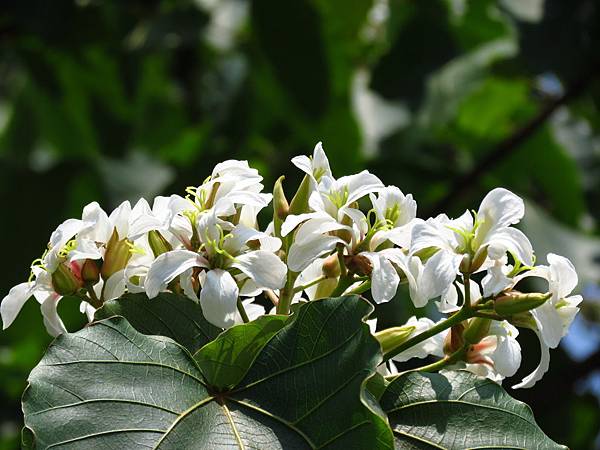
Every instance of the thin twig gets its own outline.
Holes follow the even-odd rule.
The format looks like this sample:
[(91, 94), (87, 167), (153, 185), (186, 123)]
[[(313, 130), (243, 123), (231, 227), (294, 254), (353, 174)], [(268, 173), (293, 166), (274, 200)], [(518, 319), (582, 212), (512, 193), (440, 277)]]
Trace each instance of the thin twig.
[(546, 122), (557, 109), (581, 95), (598, 74), (600, 64), (594, 64), (588, 72), (569, 86), (561, 96), (548, 103), (535, 117), (499, 143), (468, 172), (460, 176), (453, 182), (446, 195), (436, 202), (427, 215), (434, 216), (447, 209), (457, 198), (462, 196), (469, 187), (477, 184), (480, 178), (492, 168), (509, 157)]

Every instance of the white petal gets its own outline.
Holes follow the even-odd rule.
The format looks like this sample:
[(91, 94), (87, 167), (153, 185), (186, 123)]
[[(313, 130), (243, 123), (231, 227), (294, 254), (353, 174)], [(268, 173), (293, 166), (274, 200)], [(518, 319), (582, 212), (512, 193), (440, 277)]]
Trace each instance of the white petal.
[(435, 302), (439, 312), (446, 314), (449, 313), (454, 312), (460, 309), (458, 305), (458, 293), (456, 288), (454, 285), (450, 285), (450, 287), (443, 293), (439, 302)]
[(308, 242), (304, 245), (300, 245), (293, 243), (290, 248), (287, 261), (289, 269), (295, 272), (300, 272), (306, 268), (313, 260), (323, 255), (332, 251), (336, 247), (337, 243), (344, 243), (341, 239), (331, 236), (320, 236), (320, 237)]
[(513, 285), (515, 281), (505, 275), (510, 270), (504, 263), (506, 259), (505, 257), (504, 260), (500, 259), (496, 260), (492, 266), (488, 268), (487, 274), (485, 276), (482, 280), (483, 293), (485, 297), (495, 296), (507, 288)]
[(82, 231), (81, 236), (93, 241), (105, 243), (110, 239), (113, 229), (109, 221), (108, 215), (106, 213), (97, 202), (92, 202), (84, 207), (81, 219), (90, 225)]
[(542, 378), (544, 374), (548, 371), (550, 358), (549, 348), (544, 342), (543, 338), (538, 334), (540, 344), (541, 358), (540, 362), (536, 369), (529, 375), (523, 378), (521, 382), (511, 387), (514, 389), (525, 388), (529, 388), (533, 386), (538, 381)]
[[(254, 298), (242, 301), (245, 311), (248, 316), (249, 320), (252, 321), (265, 314), (265, 308), (262, 306), (253, 302)], [(240, 314), (236, 310), (236, 323), (243, 323), (243, 320)]]
[(564, 257), (551, 253), (547, 255), (547, 260), (549, 264), (550, 276), (550, 289), (558, 300), (566, 297), (574, 290), (578, 283), (578, 277), (575, 268), (571, 262), (571, 261)]
[(4, 329), (11, 325), (27, 300), (32, 296), (35, 285), (33, 282), (26, 282), (15, 286), (9, 291), (8, 295), (5, 296), (0, 304), (0, 313)]
[(189, 298), (197, 302), (200, 301), (194, 289), (192, 282), (193, 268), (190, 268), (183, 272), (180, 277), (180, 281), (181, 287), (185, 295)]
[(56, 230), (52, 234), (49, 242), (50, 248), (55, 248), (59, 250), (63, 248), (65, 244), (75, 236), (81, 230), (88, 224), (82, 220), (74, 219), (68, 219), (58, 226)]
[[(411, 298), (416, 307), (422, 307), (426, 305), (428, 301), (443, 294), (456, 279), (461, 257), (444, 251), (439, 251), (434, 255), (423, 265), (420, 260), (415, 256), (410, 259), (409, 269), (415, 276), (416, 274), (414, 283), (409, 283)], [(422, 269), (419, 268), (422, 264)]]
[(327, 157), (322, 146), (322, 142), (318, 142), (315, 147), (313, 151), (313, 158), (312, 162), (313, 170), (313, 176), (315, 172), (319, 172), (316, 174), (321, 176), (315, 177), (318, 181), (322, 176), (326, 176), (331, 177), (332, 175), (329, 162)]
[(494, 362), (494, 367), (496, 371), (504, 377), (510, 377), (514, 375), (520, 366), (521, 362), (521, 347), (517, 340), (509, 336), (499, 336), (495, 351), (491, 356)]
[(95, 241), (83, 238), (81, 239), (77, 238), (77, 247), (69, 253), (69, 260), (70, 262), (82, 260), (87, 259), (100, 259), (103, 257), (103, 253), (98, 246)]
[(126, 290), (125, 273), (125, 269), (113, 273), (114, 274), (109, 277), (105, 284), (104, 289), (104, 300), (106, 301), (119, 298), (124, 294)]
[(54, 337), (67, 332), (67, 331), (60, 317), (59, 317), (57, 309), (58, 303), (62, 297), (56, 294), (47, 297), (42, 303), (40, 308), (43, 316), (43, 322), (49, 334)]
[(563, 327), (561, 318), (553, 304), (547, 302), (531, 311), (531, 313), (537, 325), (539, 331), (546, 345), (551, 348), (556, 348), (558, 345), (563, 335)]
[(91, 305), (88, 303), (84, 301), (83, 300), (80, 304), (80, 312), (86, 315), (89, 323), (93, 322), (96, 309)]
[(109, 221), (111, 225), (111, 229), (116, 229), (120, 239), (128, 238), (129, 232), (129, 217), (131, 213), (131, 206), (129, 201), (123, 201), (118, 207), (113, 210), (109, 216)]
[(290, 232), (294, 230), (298, 225), (312, 218), (323, 217), (322, 213), (304, 213), (306, 214), (295, 215), (291, 215), (287, 216), (283, 224), (282, 223), (281, 233), (283, 237), (287, 236)]
[(454, 251), (453, 245), (449, 240), (451, 236), (451, 231), (438, 224), (434, 219), (429, 219), (427, 222), (417, 218), (411, 232), (411, 253), (414, 254), (422, 250), (429, 248), (437, 248), (449, 251)]
[[(403, 362), (413, 358), (426, 358), (428, 355), (443, 356), (443, 345), (445, 334), (443, 333), (438, 333), (432, 337), (423, 341), (393, 357), (394, 361)], [(415, 336), (429, 329), (436, 324), (428, 318), (423, 318), (417, 319), (413, 315), (404, 326), (416, 327), (409, 337)]]
[(208, 267), (207, 261), (197, 253), (185, 250), (174, 250), (160, 255), (152, 264), (145, 279), (145, 285), (146, 293), (149, 298), (155, 298), (173, 279), (186, 270), (193, 267)]
[(206, 274), (200, 294), (200, 303), (203, 314), (208, 321), (216, 326), (223, 328), (227, 328), (234, 325), (237, 312), (238, 287), (234, 279), (229, 272), (219, 269), (208, 270)]
[(313, 175), (312, 163), (310, 159), (310, 158), (305, 155), (300, 155), (291, 159), (292, 164), (293, 164), (298, 168), (308, 175), (312, 177)]
[(392, 299), (396, 293), (399, 282), (399, 276), (392, 264), (382, 255), (383, 254), (367, 252), (360, 253), (369, 259), (372, 265), (371, 284), (371, 290), (375, 303), (381, 303), (386, 302)]
[(287, 267), (278, 256), (271, 252), (262, 250), (258, 250), (237, 256), (235, 261), (231, 266), (239, 269), (253, 280), (257, 286), (262, 288), (277, 289), (282, 288), (285, 284), (287, 273)]
[(483, 244), (488, 244), (488, 256), (492, 259), (499, 259), (503, 257), (508, 250), (513, 254), (523, 263), (529, 266), (533, 265), (533, 248), (528, 238), (519, 230), (515, 228), (502, 228), (489, 234)]
[(524, 215), (524, 203), (522, 199), (507, 189), (501, 188), (496, 188), (489, 192), (482, 201), (478, 213), (478, 219), (483, 218), (487, 221), (488, 220), (496, 226), (507, 226), (518, 223)]
[(336, 181), (336, 185), (342, 187), (347, 187), (348, 191), (348, 198), (346, 202), (347, 205), (353, 203), (369, 193), (377, 191), (385, 187), (384, 185), (378, 177), (365, 170), (357, 174), (343, 177)]
[(319, 236), (331, 231), (343, 229), (352, 229), (339, 223), (332, 218), (328, 216), (327, 217), (313, 218), (304, 223), (299, 227), (293, 242), (299, 245), (303, 245), (313, 240), (321, 238)]

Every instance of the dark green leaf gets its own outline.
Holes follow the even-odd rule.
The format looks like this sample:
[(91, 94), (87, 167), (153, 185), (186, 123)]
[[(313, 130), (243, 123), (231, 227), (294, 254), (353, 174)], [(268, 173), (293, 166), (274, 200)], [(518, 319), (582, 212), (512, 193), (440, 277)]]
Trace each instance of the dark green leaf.
[(318, 14), (310, 1), (302, 0), (291, 2), (282, 2), (278, 0), (263, 0), (252, 2), (252, 25), (258, 41), (275, 74), (290, 96), (305, 114), (311, 117), (320, 117), (327, 109), (330, 97), (329, 69), (324, 49), (322, 33)]
[(469, 372), (463, 371), (445, 371), (440, 373), (407, 372), (394, 379), (390, 384), (381, 398), (381, 406), (388, 415), (390, 423), (395, 434), (396, 448), (417, 449), (492, 448), (501, 449), (565, 449), (546, 436), (536, 423), (529, 406), (510, 397), (502, 387), (491, 380), (480, 378)]
[[(31, 374), (23, 400), (26, 424), (33, 432), (38, 447), (60, 446), (64, 448), (137, 448), (180, 449), (229, 448), (292, 449), (296, 448), (363, 449), (393, 449), (391, 432), (373, 399), (362, 387), (381, 359), (379, 347), (363, 320), (373, 308), (358, 296), (312, 301), (301, 308), (264, 346), (241, 382), (225, 393), (207, 385), (205, 375), (187, 351), (167, 337), (141, 335), (123, 318), (117, 317), (97, 322), (77, 333), (60, 336), (51, 346), (42, 361)], [(248, 343), (241, 338), (231, 344), (247, 347)], [(240, 334), (235, 328), (226, 333)], [(248, 333), (246, 338), (262, 334)]]
[(108, 301), (96, 312), (95, 319), (99, 320), (119, 315), (125, 317), (136, 330), (147, 335), (159, 335), (169, 337), (187, 349), (190, 353), (194, 353), (203, 346), (217, 337), (222, 330), (208, 322), (203, 316), (200, 305), (187, 297), (168, 293), (162, 293), (157, 297), (149, 300), (145, 294), (127, 294), (119, 299)]
[(289, 316), (273, 315), (261, 317), (249, 323), (235, 326), (223, 333), (213, 341), (209, 343), (199, 350), (194, 357), (209, 384), (218, 389), (231, 388), (241, 381), (252, 364), (257, 355), (267, 343), (284, 325)]

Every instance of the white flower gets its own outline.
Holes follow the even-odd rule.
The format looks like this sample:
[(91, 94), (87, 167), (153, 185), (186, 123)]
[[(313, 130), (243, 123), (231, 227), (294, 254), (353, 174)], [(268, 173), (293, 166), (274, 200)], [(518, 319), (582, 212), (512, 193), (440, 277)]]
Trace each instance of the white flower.
[(520, 221), (524, 213), (524, 208), (522, 199), (506, 189), (496, 188), (486, 195), (481, 204), (474, 221), (472, 216), (467, 210), (459, 219), (451, 220), (446, 215), (441, 215), (434, 219), (417, 223), (412, 230), (411, 252), (415, 253), (428, 249), (434, 249), (464, 255), (476, 256), (480, 250), (486, 249), (488, 258), (495, 261), (501, 259), (509, 252), (520, 262), (528, 266), (533, 265), (533, 252), (530, 242), (522, 232), (512, 226)]
[(323, 149), (321, 142), (318, 142), (314, 149), (312, 158), (302, 155), (292, 158), (291, 162), (297, 167), (308, 175), (313, 181), (316, 186), (324, 176), (332, 177), (332, 173), (330, 167), (328, 159)]
[(489, 335), (485, 337), (478, 343), (473, 345), (468, 349), (466, 357), (466, 369), (478, 375), (486, 377), (498, 382), (502, 381), (505, 377), (509, 377), (514, 375), (520, 366), (521, 362), (521, 349), (520, 345), (516, 339), (519, 333), (515, 327), (506, 321), (499, 322), (494, 320), (491, 325)]
[(340, 238), (327, 234), (334, 231), (347, 230), (352, 237), (357, 234), (354, 226), (364, 233), (366, 225), (366, 218), (362, 212), (354, 207), (354, 203), (366, 195), (381, 189), (383, 185), (379, 179), (366, 171), (358, 174), (344, 177), (337, 180), (327, 175), (323, 175), (320, 182), (309, 198), (309, 205), (313, 211), (305, 214), (288, 216), (282, 226), (282, 236), (286, 236), (297, 228), (294, 241), (290, 249), (287, 261), (290, 269), (295, 272), (301, 272), (316, 258), (332, 251), (338, 243), (349, 244)]
[[(460, 309), (458, 305), (458, 294), (460, 291), (462, 299), (465, 299), (465, 290), (463, 284), (456, 282), (456, 287), (453, 283), (442, 295), (440, 301), (436, 303), (438, 310), (443, 313), (451, 313)], [(470, 278), (470, 300), (472, 304), (481, 298), (480, 285)]]
[[(246, 278), (252, 281), (254, 287), (260, 289), (279, 289), (285, 284), (287, 269), (285, 265), (274, 252), (280, 244), (278, 240), (259, 231), (241, 225), (233, 226), (215, 215), (218, 208), (200, 216), (197, 224), (198, 234), (202, 244), (199, 252), (182, 249), (177, 249), (161, 254), (152, 264), (145, 278), (145, 290), (149, 298), (155, 297), (178, 277), (188, 296), (194, 299), (195, 295), (190, 289), (190, 279), (193, 273), (190, 269), (199, 268), (206, 269), (206, 273), (200, 280), (202, 287), (200, 294), (200, 303), (206, 319), (221, 327), (228, 327), (233, 325), (236, 316), (237, 300), (240, 294), (238, 283), (242, 283)], [(248, 245), (252, 240), (271, 250), (260, 249), (252, 250)], [(244, 276), (237, 281), (230, 271), (239, 270)]]
[(404, 254), (400, 249), (387, 249), (380, 252), (403, 272), (408, 281), (409, 285), (410, 296), (415, 306), (420, 308), (425, 306), (429, 300), (440, 296), (446, 292), (452, 284), (456, 277), (457, 270), (461, 260), (460, 256), (446, 252), (437, 252), (424, 263), (423, 263), (419, 257)]
[(388, 240), (400, 247), (405, 248), (409, 248), (412, 228), (416, 222), (412, 221), (416, 218), (417, 205), (411, 194), (404, 195), (400, 189), (394, 186), (388, 186), (380, 191), (376, 197), (372, 192), (369, 196), (375, 212), (378, 225), (382, 228), (375, 232), (371, 240), (370, 247), (373, 251), (382, 243)]
[(512, 388), (527, 388), (532, 386), (541, 379), (548, 369), (550, 356), (549, 349), (557, 347), (561, 338), (565, 336), (572, 321), (579, 310), (578, 305), (583, 300), (580, 295), (568, 296), (578, 284), (578, 278), (574, 266), (567, 258), (553, 254), (547, 254), (547, 260), (550, 266), (538, 266), (518, 278), (520, 279), (531, 276), (539, 277), (547, 280), (552, 298), (530, 312), (536, 324), (534, 330), (539, 337), (541, 352), (541, 360), (534, 372), (526, 377)]
[[(73, 219), (67, 219), (52, 234), (48, 246), (48, 251), (38, 263), (31, 266), (33, 280), (19, 284), (13, 287), (0, 303), (0, 312), (4, 329), (11, 325), (27, 300), (33, 296), (40, 304), (45, 326), (48, 332), (54, 337), (67, 331), (57, 312), (57, 307), (62, 296), (55, 291), (52, 282), (52, 273), (57, 270), (59, 264), (64, 264), (72, 245), (68, 245), (76, 234), (90, 224), (81, 220)], [(69, 266), (77, 275), (80, 268), (78, 262), (70, 262)]]

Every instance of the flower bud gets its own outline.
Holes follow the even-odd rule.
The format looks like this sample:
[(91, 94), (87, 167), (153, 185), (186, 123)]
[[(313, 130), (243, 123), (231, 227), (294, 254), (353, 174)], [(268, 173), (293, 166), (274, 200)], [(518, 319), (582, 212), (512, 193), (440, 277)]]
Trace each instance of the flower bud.
[(536, 308), (546, 302), (551, 297), (550, 293), (543, 294), (541, 293), (523, 293), (516, 291), (510, 291), (498, 297), (494, 302), (494, 309), (496, 313), (504, 317), (528, 311)]
[(286, 198), (283, 188), (282, 183), (285, 178), (284, 176), (281, 176), (276, 182), (273, 189), (273, 206), (275, 215), (278, 219), (283, 221), (289, 213), (290, 207)]
[(309, 208), (308, 205), (308, 200), (310, 195), (311, 189), (311, 180), (309, 176), (305, 175), (296, 193), (292, 199), (290, 203), (289, 210), (289, 214), (298, 215), (307, 212)]
[(339, 276), (341, 272), (340, 269), (339, 260), (336, 252), (325, 259), (323, 263), (322, 268), (323, 275), (329, 278), (335, 278)]
[(372, 272), (373, 268), (370, 260), (365, 256), (360, 254), (358, 255), (344, 256), (344, 261), (346, 266), (349, 271), (356, 274), (360, 276), (369, 276)]
[(381, 346), (383, 354), (385, 354), (393, 350), (406, 341), (414, 331), (417, 328), (413, 326), (406, 326), (402, 327), (395, 327), (391, 328), (375, 333), (375, 337), (379, 342)]
[(465, 273), (470, 273), (471, 265), (471, 260), (470, 255), (466, 254), (464, 254), (459, 267), (460, 272)]
[(81, 278), (84, 284), (90, 285), (94, 285), (99, 281), (100, 277), (100, 270), (98, 262), (95, 260), (90, 259), (86, 259), (81, 269)]
[(470, 320), (467, 329), (463, 332), (463, 337), (466, 343), (472, 345), (479, 343), (481, 340), (489, 334), (491, 323), (491, 319), (476, 317)]
[(462, 348), (464, 344), (464, 340), (463, 335), (465, 328), (464, 323), (459, 323), (453, 326), (452, 326), (444, 341), (443, 350), (445, 355), (450, 355)]
[(329, 278), (324, 280), (317, 284), (316, 290), (314, 294), (314, 299), (326, 298), (331, 296), (337, 286), (338, 283), (336, 278)]
[(471, 264), (470, 270), (472, 273), (475, 272), (482, 266), (486, 259), (488, 255), (488, 246), (486, 245), (484, 246), (479, 248), (473, 257)]
[(81, 280), (77, 278), (69, 268), (64, 264), (59, 264), (57, 268), (52, 275), (52, 284), (55, 292), (61, 295), (66, 296), (75, 294), (82, 286)]
[(148, 242), (151, 249), (155, 257), (157, 257), (162, 254), (172, 250), (172, 246), (164, 237), (159, 231), (155, 230), (151, 230), (148, 234)]
[(104, 260), (101, 271), (102, 278), (106, 280), (115, 273), (125, 268), (131, 256), (129, 245), (129, 241), (126, 239), (120, 239), (116, 228), (115, 228), (106, 246), (106, 251), (104, 256)]

